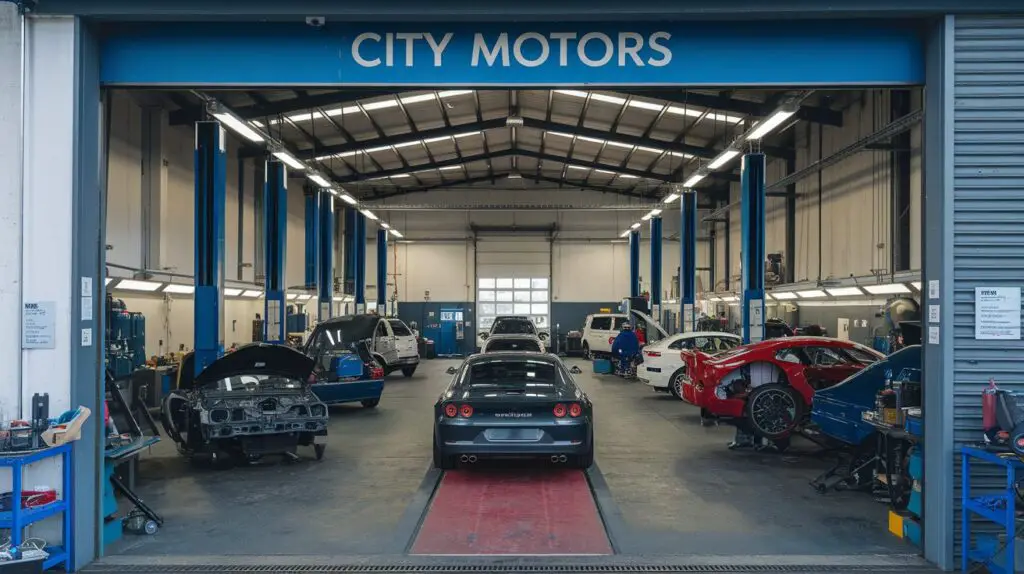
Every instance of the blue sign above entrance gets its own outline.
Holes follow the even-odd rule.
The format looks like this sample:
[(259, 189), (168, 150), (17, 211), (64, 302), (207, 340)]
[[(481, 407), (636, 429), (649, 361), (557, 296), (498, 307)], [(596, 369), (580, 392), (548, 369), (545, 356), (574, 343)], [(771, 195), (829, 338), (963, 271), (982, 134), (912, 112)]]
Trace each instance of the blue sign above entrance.
[(923, 41), (913, 24), (839, 21), (799, 21), (791, 22), (701, 22), (650, 24), (534, 24), (494, 25), (331, 24), (318, 28), (297, 24), (169, 24), (110, 27), (102, 46), (102, 82), (107, 85), (250, 86), (380, 85), (425, 86), (611, 86), (674, 85), (697, 86), (790, 86), (923, 84)]

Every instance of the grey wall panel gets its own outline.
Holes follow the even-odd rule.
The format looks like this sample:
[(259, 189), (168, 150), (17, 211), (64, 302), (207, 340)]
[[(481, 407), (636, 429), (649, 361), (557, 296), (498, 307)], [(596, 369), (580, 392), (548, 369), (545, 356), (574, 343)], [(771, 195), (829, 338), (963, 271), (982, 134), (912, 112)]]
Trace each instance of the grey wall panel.
[[(992, 377), (1003, 387), (1024, 392), (1024, 384), (1020, 380), (1020, 359), (1024, 354), (1024, 343), (1020, 340), (974, 340), (975, 287), (1024, 286), (1024, 109), (1024, 17), (956, 17), (953, 45), (954, 72), (953, 155), (953, 261), (952, 324), (942, 327), (953, 331), (953, 438), (957, 447), (981, 439), (980, 393)], [(978, 473), (973, 479), (981, 486), (999, 487), (995, 475)], [(957, 456), (954, 485), (960, 485), (959, 460)], [(959, 546), (959, 527), (955, 538)]]

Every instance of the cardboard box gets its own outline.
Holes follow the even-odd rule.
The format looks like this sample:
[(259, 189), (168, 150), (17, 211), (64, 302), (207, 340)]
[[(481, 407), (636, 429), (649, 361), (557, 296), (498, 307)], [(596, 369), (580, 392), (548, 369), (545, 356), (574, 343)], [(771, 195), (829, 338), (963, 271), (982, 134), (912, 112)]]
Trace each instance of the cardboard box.
[(75, 417), (66, 424), (50, 428), (43, 432), (41, 437), (48, 446), (59, 446), (77, 440), (81, 437), (81, 428), (89, 417), (91, 413), (90, 409), (80, 406)]

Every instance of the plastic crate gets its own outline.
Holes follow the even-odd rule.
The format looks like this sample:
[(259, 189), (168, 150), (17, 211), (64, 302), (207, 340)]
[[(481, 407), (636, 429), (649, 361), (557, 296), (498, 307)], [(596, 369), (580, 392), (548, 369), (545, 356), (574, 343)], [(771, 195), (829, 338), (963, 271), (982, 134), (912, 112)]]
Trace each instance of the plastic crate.
[(611, 361), (607, 359), (597, 359), (593, 361), (593, 372), (597, 374), (610, 374), (614, 372), (613, 366)]

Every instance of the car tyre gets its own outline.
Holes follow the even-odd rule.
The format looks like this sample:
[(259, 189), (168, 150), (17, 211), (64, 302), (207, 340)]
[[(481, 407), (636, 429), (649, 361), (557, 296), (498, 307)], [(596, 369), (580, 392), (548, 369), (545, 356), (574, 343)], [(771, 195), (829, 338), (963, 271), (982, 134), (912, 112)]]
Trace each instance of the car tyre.
[(588, 360), (592, 360), (593, 358), (588, 344), (587, 343), (583, 343), (582, 349), (583, 357), (584, 359)]
[(673, 374), (669, 384), (669, 390), (672, 395), (679, 400), (683, 400), (682, 377), (683, 373), (683, 369), (679, 369)]
[(775, 441), (788, 437), (805, 416), (806, 406), (802, 398), (788, 385), (780, 383), (771, 383), (759, 387), (753, 390), (748, 397), (744, 409), (744, 413), (751, 428), (756, 434), (768, 439)]
[(326, 446), (325, 444), (314, 444), (314, 452), (316, 460), (322, 460), (325, 452)]
[(438, 446), (436, 436), (433, 443), (433, 463), (434, 467), (443, 470), (450, 470), (456, 468), (456, 460), (454, 456), (446, 455), (439, 445)]
[(361, 401), (362, 406), (366, 408), (374, 408), (378, 406), (380, 399), (369, 399)]
[(410, 367), (406, 367), (402, 369), (402, 371), (403, 375), (407, 378), (411, 378), (414, 374), (416, 370), (417, 366), (414, 366)]
[(576, 463), (576, 468), (583, 470), (590, 468), (594, 462), (594, 443), (593, 438), (591, 438), (587, 450), (583, 453), (577, 456), (575, 461)]

